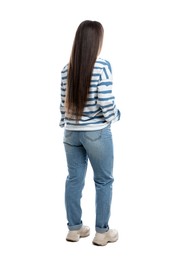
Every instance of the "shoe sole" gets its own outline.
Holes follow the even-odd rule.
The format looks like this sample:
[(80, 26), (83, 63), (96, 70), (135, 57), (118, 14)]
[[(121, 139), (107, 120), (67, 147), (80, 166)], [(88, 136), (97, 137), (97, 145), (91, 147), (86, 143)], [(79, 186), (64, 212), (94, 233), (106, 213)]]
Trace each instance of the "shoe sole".
[(71, 242), (78, 242), (80, 238), (84, 238), (89, 236), (90, 234), (89, 232), (88, 234), (79, 236), (79, 238), (75, 240), (68, 238), (66, 238), (66, 241)]
[(116, 238), (115, 239), (111, 241), (107, 241), (104, 243), (98, 243), (94, 241), (93, 242), (92, 241), (93, 245), (100, 246), (104, 246), (108, 244), (109, 243), (113, 243), (117, 241), (118, 239), (118, 237)]

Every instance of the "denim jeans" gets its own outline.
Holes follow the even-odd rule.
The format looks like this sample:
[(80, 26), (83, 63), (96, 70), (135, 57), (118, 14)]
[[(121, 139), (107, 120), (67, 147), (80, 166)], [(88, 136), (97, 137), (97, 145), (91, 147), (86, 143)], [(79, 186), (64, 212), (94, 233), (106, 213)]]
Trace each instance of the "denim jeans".
[(110, 125), (100, 130), (90, 131), (77, 131), (65, 130), (64, 135), (64, 144), (66, 155), (68, 170), (68, 175), (66, 179), (65, 194), (65, 203), (68, 225), (69, 230), (76, 230), (82, 227), (82, 210), (81, 205), (82, 191), (84, 187), (88, 161), (89, 158), (94, 174), (95, 194), (96, 221), (95, 219), (95, 231), (101, 233), (106, 232), (109, 228), (108, 224), (110, 216), (111, 203), (112, 197), (113, 171), (113, 143)]

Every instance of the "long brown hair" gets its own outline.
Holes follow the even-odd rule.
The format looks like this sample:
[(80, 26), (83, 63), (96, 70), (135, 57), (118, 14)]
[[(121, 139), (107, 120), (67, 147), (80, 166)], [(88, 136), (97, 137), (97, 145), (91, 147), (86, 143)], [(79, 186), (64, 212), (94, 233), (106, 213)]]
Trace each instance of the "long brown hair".
[(104, 32), (103, 27), (99, 22), (95, 21), (85, 20), (78, 27), (75, 36), (72, 48), (70, 59), (68, 66), (67, 86), (66, 105), (67, 112), (67, 116), (75, 119), (78, 121), (82, 115), (83, 110), (87, 99), (89, 87), (90, 85), (92, 72), (93, 70), (94, 64), (100, 51), (102, 47), (103, 37)]

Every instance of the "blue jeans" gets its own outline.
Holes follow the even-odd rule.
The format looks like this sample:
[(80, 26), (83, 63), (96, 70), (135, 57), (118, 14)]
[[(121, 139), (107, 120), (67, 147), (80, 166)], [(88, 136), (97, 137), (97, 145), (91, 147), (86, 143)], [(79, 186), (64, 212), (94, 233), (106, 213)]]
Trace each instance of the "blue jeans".
[(101, 130), (89, 131), (77, 131), (65, 130), (64, 135), (64, 144), (66, 155), (68, 170), (68, 175), (66, 180), (65, 193), (65, 204), (67, 216), (68, 226), (69, 230), (75, 230), (80, 229), (83, 224), (82, 219), (82, 210), (81, 205), (82, 191), (84, 187), (88, 161), (89, 158), (94, 174), (95, 191), (96, 205), (96, 214), (95, 231), (101, 233), (106, 232), (109, 228), (108, 224), (110, 216), (110, 212), (112, 196), (113, 172), (113, 144), (111, 130), (110, 125)]

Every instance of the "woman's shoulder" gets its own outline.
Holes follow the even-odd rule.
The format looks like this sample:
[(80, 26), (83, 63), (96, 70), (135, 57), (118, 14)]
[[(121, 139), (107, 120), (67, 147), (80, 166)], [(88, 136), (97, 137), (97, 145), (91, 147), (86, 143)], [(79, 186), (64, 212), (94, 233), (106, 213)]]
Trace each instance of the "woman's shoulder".
[(112, 71), (111, 64), (109, 60), (99, 57), (98, 57), (95, 64), (96, 65), (102, 68), (108, 67), (107, 68), (111, 71)]
[(62, 68), (61, 73), (66, 73), (68, 69), (68, 64), (67, 64)]

